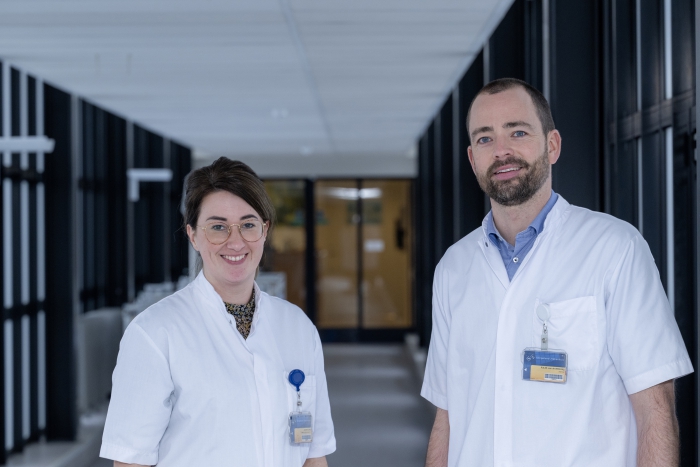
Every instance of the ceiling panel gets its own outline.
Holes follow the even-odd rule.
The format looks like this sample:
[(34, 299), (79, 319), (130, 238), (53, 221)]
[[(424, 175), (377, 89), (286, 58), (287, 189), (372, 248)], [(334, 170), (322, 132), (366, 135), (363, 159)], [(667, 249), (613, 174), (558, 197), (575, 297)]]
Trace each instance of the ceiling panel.
[[(5, 0), (0, 3), (0, 57), (62, 88), (194, 148), (198, 157), (210, 158), (222, 155), (275, 161), (283, 159), (299, 166), (331, 167), (342, 159), (341, 170), (350, 170), (355, 159), (364, 171), (372, 170), (373, 155), (382, 154), (376, 170), (409, 173), (415, 165), (415, 141), (513, 0), (206, 0)], [(289, 165), (260, 162), (268, 170)]]

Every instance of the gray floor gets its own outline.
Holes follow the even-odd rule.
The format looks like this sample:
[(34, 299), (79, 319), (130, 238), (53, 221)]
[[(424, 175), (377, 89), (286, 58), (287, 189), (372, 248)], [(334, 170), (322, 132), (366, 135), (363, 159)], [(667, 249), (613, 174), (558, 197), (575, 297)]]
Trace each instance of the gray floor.
[(402, 345), (346, 345), (336, 344), (324, 346), (324, 352), (332, 413), (336, 431), (337, 451), (328, 457), (329, 467), (423, 467), (429, 434), (434, 414), (427, 404), (419, 395), (420, 384), (414, 374), (411, 361)]
[[(328, 457), (329, 467), (423, 467), (429, 434), (434, 414), (427, 403), (418, 395), (420, 385), (414, 373), (411, 362), (403, 345), (365, 345), (332, 344), (324, 346), (325, 365), (337, 442), (337, 451)], [(91, 467), (110, 467), (112, 462), (102, 459)]]

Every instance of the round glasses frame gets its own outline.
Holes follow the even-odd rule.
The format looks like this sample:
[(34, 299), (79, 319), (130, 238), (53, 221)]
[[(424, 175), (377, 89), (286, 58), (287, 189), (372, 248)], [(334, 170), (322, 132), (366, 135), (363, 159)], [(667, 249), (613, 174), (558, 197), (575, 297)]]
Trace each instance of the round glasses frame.
[[(212, 222), (204, 226), (196, 226), (204, 230), (205, 236), (210, 243), (216, 245), (220, 245), (226, 242), (230, 238), (233, 226), (236, 226), (242, 239), (247, 242), (256, 242), (263, 238), (265, 234), (266, 228), (269, 226), (268, 221), (262, 222), (262, 227), (261, 232), (259, 237), (253, 240), (251, 239), (247, 239), (244, 235), (240, 224), (232, 223), (234, 224), (226, 224), (222, 222)], [(207, 229), (214, 225), (226, 225), (228, 228), (228, 234), (225, 239), (218, 243), (212, 241), (207, 233)], [(255, 220), (254, 222), (260, 222)]]

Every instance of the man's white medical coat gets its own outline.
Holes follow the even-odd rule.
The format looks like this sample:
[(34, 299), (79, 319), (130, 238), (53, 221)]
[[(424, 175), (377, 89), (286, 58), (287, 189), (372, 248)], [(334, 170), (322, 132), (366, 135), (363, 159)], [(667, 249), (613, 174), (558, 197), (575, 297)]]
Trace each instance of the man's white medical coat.
[[(237, 330), (232, 316), (226, 312), (223, 301), (201, 272), (187, 287), (154, 305), (136, 317), (128, 327), (121, 342), (117, 365), (113, 375), (113, 388), (100, 456), (123, 462), (162, 466), (253, 467), (301, 467), (307, 457), (322, 457), (335, 451), (335, 440), (327, 391), (321, 344), (315, 327), (299, 308), (283, 300), (261, 293), (256, 284), (256, 309), (249, 338), (245, 341)], [(302, 409), (314, 415), (314, 439), (310, 445), (290, 446), (288, 434), (288, 416), (296, 407), (296, 390), (287, 380), (288, 372), (300, 368), (307, 376), (301, 387)]]
[[(483, 226), (453, 245), (441, 260), (435, 272), (433, 292), (433, 327), (422, 395), (437, 406), (448, 411), (450, 426), (448, 466), (537, 466), (546, 465), (591, 467), (630, 466), (636, 465), (636, 423), (628, 395), (694, 371), (690, 361), (646, 242), (632, 226), (613, 217), (570, 205), (561, 196), (545, 221), (544, 228), (510, 283), (499, 250), (489, 242)], [(538, 303), (548, 303), (552, 314), (548, 324), (549, 348), (568, 352), (568, 381), (564, 384), (523, 381), (521, 353), (527, 347), (539, 347), (543, 322), (535, 315)]]

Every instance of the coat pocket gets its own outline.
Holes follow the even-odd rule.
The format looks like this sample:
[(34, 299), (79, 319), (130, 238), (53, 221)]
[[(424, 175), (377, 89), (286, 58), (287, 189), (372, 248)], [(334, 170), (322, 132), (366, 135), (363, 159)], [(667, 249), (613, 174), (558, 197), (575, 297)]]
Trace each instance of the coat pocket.
[[(301, 407), (301, 411), (306, 411), (315, 414), (316, 396), (316, 387), (315, 376), (311, 375), (305, 375), (305, 379), (303, 383), (300, 387), (299, 395), (302, 403)], [(289, 383), (288, 378), (290, 372), (284, 372), (284, 377), (285, 385), (287, 388), (287, 395), (289, 412), (297, 411), (297, 403), (298, 399), (296, 387)]]
[(533, 341), (538, 348), (543, 327), (543, 322), (537, 315), (536, 310), (539, 303), (546, 303), (550, 310), (550, 317), (547, 323), (548, 333), (549, 349), (564, 350), (568, 356), (568, 371), (583, 371), (591, 369), (596, 365), (598, 358), (598, 332), (596, 306), (596, 296), (586, 296), (568, 300), (555, 302), (548, 302), (544, 300), (537, 300), (533, 309)]

